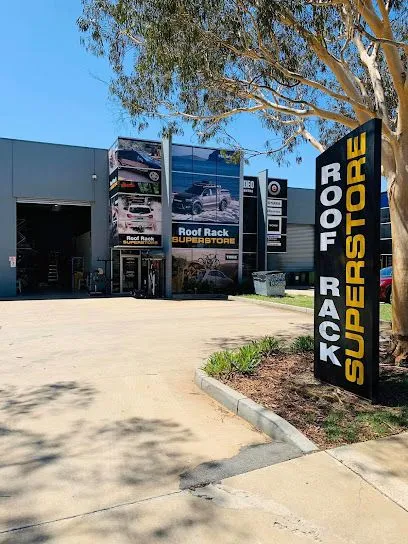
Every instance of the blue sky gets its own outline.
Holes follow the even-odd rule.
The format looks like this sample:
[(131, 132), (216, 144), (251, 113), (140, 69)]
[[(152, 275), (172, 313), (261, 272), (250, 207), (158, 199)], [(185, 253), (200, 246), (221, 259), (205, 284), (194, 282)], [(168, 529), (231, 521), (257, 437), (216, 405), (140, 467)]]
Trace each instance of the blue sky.
[[(157, 139), (158, 125), (152, 126), (141, 134), (136, 133), (118, 106), (109, 96), (107, 86), (111, 73), (107, 62), (88, 53), (81, 45), (75, 19), (81, 14), (81, 0), (39, 0), (32, 2), (25, 0), (15, 0), (11, 2), (4, 2), (1, 9), (2, 25), (0, 40), (2, 55), (2, 83), (0, 93), (0, 137), (107, 148), (118, 135), (139, 136), (151, 139)], [(303, 160), (301, 165), (296, 165), (293, 157), (291, 166), (279, 168), (270, 158), (258, 157), (245, 167), (245, 173), (254, 174), (268, 167), (271, 176), (288, 178), (290, 186), (314, 187), (316, 150), (306, 144), (300, 150)], [(228, 130), (247, 148), (262, 149), (264, 140), (273, 138), (253, 116), (241, 115)], [(184, 136), (179, 136), (174, 140), (179, 143), (194, 144), (198, 141), (187, 125)]]

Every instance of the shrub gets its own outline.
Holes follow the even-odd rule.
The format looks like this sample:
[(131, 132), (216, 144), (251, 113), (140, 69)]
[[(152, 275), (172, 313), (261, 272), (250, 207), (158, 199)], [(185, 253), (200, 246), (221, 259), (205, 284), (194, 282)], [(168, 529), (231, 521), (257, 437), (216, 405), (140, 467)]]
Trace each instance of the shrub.
[(210, 376), (219, 376), (224, 374), (228, 374), (232, 369), (232, 352), (226, 350), (224, 351), (216, 352), (211, 355), (203, 368), (204, 371)]
[(266, 336), (258, 341), (254, 342), (257, 346), (261, 355), (266, 356), (271, 355), (271, 354), (281, 350), (281, 341), (274, 337)]
[(228, 350), (216, 352), (210, 356), (203, 369), (207, 374), (214, 377), (224, 375), (229, 373), (235, 371), (245, 374), (252, 374), (260, 363), (262, 358), (280, 350), (281, 346), (280, 341), (273, 337), (267, 336), (257, 341), (254, 341), (233, 351)]
[(300, 353), (309, 352), (314, 350), (314, 338), (310, 335), (304, 335), (298, 337), (292, 342), (291, 349), (294, 353)]
[(233, 358), (232, 363), (234, 368), (238, 371), (244, 374), (252, 374), (260, 363), (262, 355), (256, 343), (251, 343), (251, 344), (243, 346), (233, 353)]

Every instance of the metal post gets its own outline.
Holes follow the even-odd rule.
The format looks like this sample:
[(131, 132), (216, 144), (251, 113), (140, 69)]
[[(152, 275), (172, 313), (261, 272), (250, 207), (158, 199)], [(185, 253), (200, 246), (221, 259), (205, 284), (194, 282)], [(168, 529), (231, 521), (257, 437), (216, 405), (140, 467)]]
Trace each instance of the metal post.
[(267, 244), (266, 230), (267, 220), (267, 193), (268, 173), (267, 169), (258, 174), (259, 185), (258, 206), (258, 270), (267, 270), (267, 252), (266, 254)]
[(170, 137), (162, 139), (162, 230), (163, 250), (165, 255), (164, 288), (166, 298), (172, 298), (172, 142)]

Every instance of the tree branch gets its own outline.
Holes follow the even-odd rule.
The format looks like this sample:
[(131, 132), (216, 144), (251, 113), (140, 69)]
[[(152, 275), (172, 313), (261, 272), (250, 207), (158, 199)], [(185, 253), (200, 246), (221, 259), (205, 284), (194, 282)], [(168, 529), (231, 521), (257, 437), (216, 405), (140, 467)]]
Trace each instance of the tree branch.
[(323, 153), (324, 152), (326, 148), (308, 131), (304, 128), (303, 128), (300, 133), (307, 141), (321, 153)]
[(366, 67), (368, 71), (372, 85), (377, 109), (380, 113), (385, 124), (390, 128), (390, 122), (386, 104), (386, 99), (381, 77), (376, 60), (376, 52), (371, 57), (367, 52), (359, 35), (355, 34), (353, 37), (353, 41), (357, 48), (362, 62)]
[[(360, 1), (356, 3), (356, 8), (373, 31), (376, 38), (384, 38), (395, 42), (388, 14), (383, 3), (379, 7), (385, 19), (381, 20), (374, 11), (371, 2)], [(406, 105), (407, 99), (404, 87), (406, 76), (397, 47), (383, 42), (382, 46), (389, 70), (391, 76), (400, 102)]]

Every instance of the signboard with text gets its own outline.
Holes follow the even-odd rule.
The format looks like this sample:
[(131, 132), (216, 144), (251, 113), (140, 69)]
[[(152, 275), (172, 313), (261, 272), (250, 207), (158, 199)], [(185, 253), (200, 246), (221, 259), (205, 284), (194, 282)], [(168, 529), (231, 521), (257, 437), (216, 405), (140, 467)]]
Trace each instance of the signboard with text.
[(381, 120), (374, 119), (357, 128), (320, 155), (316, 161), (316, 219), (315, 258), (316, 272), (315, 305), (315, 376), (321, 380), (369, 399), (375, 398), (378, 380), (379, 364), (379, 273), (380, 255), (379, 251), (381, 164)]
[(275, 178), (268, 178), (267, 187), (266, 210), (266, 225), (267, 229), (266, 236), (266, 243), (267, 253), (282, 253), (286, 252), (287, 218), (287, 180)]
[(110, 247), (154, 248), (162, 246), (162, 210), (161, 187), (161, 168), (162, 156), (161, 143), (130, 138), (118, 138), (114, 145), (108, 150), (109, 166), (110, 226)]
[(239, 245), (239, 227), (236, 225), (224, 225), (204, 224), (198, 223), (194, 224), (188, 223), (173, 223), (172, 228), (172, 243), (173, 247), (182, 248), (195, 248), (228, 249), (238, 249)]

